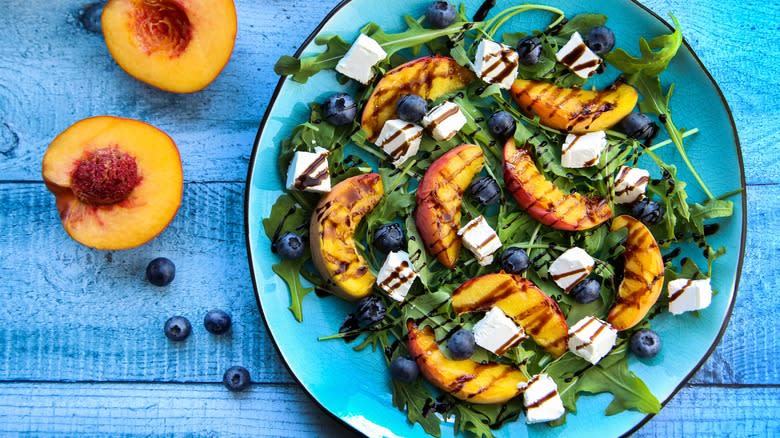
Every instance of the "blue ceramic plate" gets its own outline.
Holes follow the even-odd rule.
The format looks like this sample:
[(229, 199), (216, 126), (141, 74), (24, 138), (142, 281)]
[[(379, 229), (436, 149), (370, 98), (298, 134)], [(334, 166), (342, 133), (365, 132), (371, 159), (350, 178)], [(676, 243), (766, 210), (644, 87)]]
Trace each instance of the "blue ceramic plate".
[[(276, 173), (276, 158), (281, 140), (288, 136), (293, 127), (308, 119), (307, 103), (343, 89), (331, 71), (314, 76), (306, 85), (281, 79), (260, 126), (249, 168), (246, 196), (247, 244), (258, 304), (283, 361), (302, 386), (323, 409), (356, 430), (370, 436), (425, 436), (422, 428), (408, 424), (404, 414), (392, 406), (387, 370), (379, 352), (356, 352), (340, 341), (317, 342), (318, 336), (335, 333), (352, 306), (334, 297), (320, 299), (312, 293), (303, 300), (304, 322), (298, 324), (289, 311), (289, 296), (285, 284), (270, 269), (276, 258), (270, 251), (271, 243), (264, 233), (261, 221), (269, 212), (283, 185)], [(676, 317), (666, 314), (655, 319), (653, 325), (664, 341), (663, 351), (650, 363), (631, 359), (630, 368), (642, 378), (659, 400), (667, 401), (701, 365), (717, 343), (727, 323), (735, 297), (744, 247), (745, 220), (745, 199), (736, 197), (734, 216), (725, 222), (712, 244), (727, 247), (729, 252), (717, 261), (712, 285), (719, 291), (710, 307), (698, 318), (690, 314)], [(689, 155), (715, 194), (722, 194), (745, 186), (740, 148), (732, 117), (719, 89), (687, 43), (680, 51), (663, 77), (664, 83), (675, 82), (677, 86), (673, 101), (675, 121), (679, 127), (698, 127), (702, 132), (687, 141)], [(304, 43), (301, 50), (304, 55), (319, 52), (312, 41), (318, 34), (337, 34), (352, 41), (364, 23), (375, 21), (388, 31), (403, 31), (402, 15), (422, 16), (430, 0), (389, 1), (354, 0), (341, 3)], [(598, 431), (599, 436), (618, 436), (639, 428), (650, 417), (631, 411), (608, 417), (602, 415), (612, 396), (603, 395), (580, 397), (577, 414), (569, 414), (565, 426), (554, 428), (543, 425), (527, 426), (523, 420), (508, 424), (496, 433), (500, 436), (582, 436)], [(580, 0), (551, 0), (546, 2), (564, 10), (569, 17), (579, 13), (594, 12), (606, 14), (620, 46), (636, 54), (639, 36), (650, 37), (669, 32), (669, 25), (639, 4), (629, 0), (602, 2), (584, 2)], [(513, 19), (503, 31), (527, 31), (541, 28), (549, 22), (549, 16), (529, 14)], [(690, 182), (690, 194), (695, 199), (702, 199), (692, 178), (683, 171), (681, 177)], [(665, 161), (680, 164), (672, 147), (662, 150)], [(467, 11), (473, 15), (483, 0), (466, 0)], [(444, 425), (443, 435), (452, 435), (452, 426)], [(512, 4), (506, 0), (498, 2), (497, 10)]]

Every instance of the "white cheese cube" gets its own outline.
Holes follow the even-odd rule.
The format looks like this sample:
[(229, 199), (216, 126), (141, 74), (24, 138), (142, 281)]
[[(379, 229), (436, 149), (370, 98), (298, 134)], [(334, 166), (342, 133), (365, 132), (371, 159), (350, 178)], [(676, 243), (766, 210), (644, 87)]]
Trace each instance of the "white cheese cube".
[(286, 187), (289, 190), (300, 190), (321, 193), (329, 192), (331, 189), (331, 182), (327, 158), (330, 151), (320, 147), (316, 147), (314, 153), (302, 151), (295, 152), (294, 156), (288, 168)]
[(615, 202), (618, 204), (631, 204), (644, 198), (647, 186), (650, 179), (649, 173), (647, 170), (622, 166), (614, 180), (615, 192)]
[(497, 250), (501, 248), (502, 244), (496, 232), (492, 229), (483, 216), (479, 216), (468, 223), (459, 230), (458, 235), (462, 237), (462, 242), (465, 247), (476, 256), (480, 265), (486, 266), (493, 262), (493, 255)]
[(337, 71), (348, 77), (364, 84), (368, 84), (374, 76), (373, 66), (385, 59), (387, 55), (378, 42), (364, 34), (360, 34), (348, 51), (338, 63), (336, 67)]
[(607, 144), (607, 139), (605, 131), (597, 131), (580, 135), (568, 134), (562, 147), (561, 163), (563, 167), (570, 168), (578, 168), (591, 167), (599, 163), (600, 156)]
[(418, 125), (398, 119), (392, 119), (385, 122), (377, 140), (376, 145), (383, 149), (393, 160), (393, 165), (398, 168), (409, 158), (417, 154), (421, 141), (423, 133), (423, 128)]
[(553, 421), (558, 419), (566, 412), (559, 394), (557, 385), (553, 379), (546, 374), (542, 373), (534, 376), (527, 382), (521, 382), (517, 388), (523, 391), (523, 399), (526, 410), (526, 422), (530, 424)]
[(582, 319), (569, 329), (568, 347), (570, 351), (586, 360), (592, 364), (597, 364), (602, 358), (608, 354), (613, 347), (617, 338), (617, 330), (613, 328), (610, 324), (595, 317), (591, 316)]
[(586, 251), (578, 247), (573, 247), (562, 254), (549, 266), (548, 273), (551, 279), (562, 289), (567, 292), (573, 288), (578, 283), (583, 280), (591, 273), (595, 266), (595, 261)]
[(408, 253), (403, 251), (389, 253), (377, 276), (376, 284), (383, 290), (388, 293), (390, 297), (397, 301), (402, 302), (405, 298), (418, 274), (415, 270)]
[(710, 278), (700, 280), (680, 279), (669, 281), (667, 286), (669, 297), (669, 310), (671, 314), (678, 315), (690, 311), (700, 310), (707, 307), (711, 304), (712, 292)]
[(556, 59), (563, 64), (579, 77), (586, 79), (590, 77), (596, 73), (602, 63), (602, 59), (587, 47), (579, 33), (575, 32), (570, 39), (556, 54)]
[(447, 141), (454, 137), (462, 128), (466, 124), (467, 120), (458, 105), (450, 101), (446, 101), (432, 109), (425, 115), (422, 121), (423, 126), (429, 130), (434, 138), (439, 141)]
[(518, 75), (519, 57), (518, 53), (510, 47), (489, 40), (483, 39), (478, 46), (475, 61), (473, 65), (474, 70), (479, 77), (485, 82), (491, 84), (498, 84), (500, 88), (506, 89), (510, 89)]
[(515, 324), (513, 320), (506, 315), (502, 310), (497, 307), (493, 307), (482, 319), (475, 324), (472, 331), (477, 345), (498, 355), (502, 355), (509, 349), (526, 339), (526, 335), (523, 329)]

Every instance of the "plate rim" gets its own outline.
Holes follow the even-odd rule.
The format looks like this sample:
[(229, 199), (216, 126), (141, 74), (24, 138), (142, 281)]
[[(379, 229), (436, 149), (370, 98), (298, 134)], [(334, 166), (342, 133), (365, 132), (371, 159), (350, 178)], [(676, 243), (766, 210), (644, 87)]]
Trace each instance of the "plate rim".
[[(734, 137), (740, 173), (742, 208), (742, 227), (740, 241), (740, 247), (732, 296), (719, 330), (713, 342), (696, 365), (677, 385), (661, 403), (662, 409), (677, 394), (700, 369), (709, 358), (720, 343), (730, 321), (737, 298), (741, 277), (746, 246), (747, 228), (747, 187), (741, 143), (732, 111), (719, 85), (685, 37), (682, 42), (714, 88), (727, 113)], [(255, 162), (260, 139), (277, 99), (288, 76), (282, 76), (278, 81), (259, 124), (248, 166), (244, 194), (244, 235), (250, 274), (257, 306), (262, 320), (273, 346), (286, 369), (296, 383), (313, 402), (325, 413), (350, 431), (365, 436), (365, 433), (328, 409), (303, 383), (293, 371), (281, 349), (269, 325), (262, 305), (253, 262), (251, 241), (249, 229), (249, 201)], [(331, 9), (300, 45), (293, 56), (298, 57), (314, 40), (335, 14), (351, 3), (353, 0), (342, 0)], [(662, 17), (638, 0), (623, 0), (634, 4), (672, 31), (674, 27)], [(650, 421), (656, 414), (649, 414), (620, 436), (625, 438), (637, 431)]]

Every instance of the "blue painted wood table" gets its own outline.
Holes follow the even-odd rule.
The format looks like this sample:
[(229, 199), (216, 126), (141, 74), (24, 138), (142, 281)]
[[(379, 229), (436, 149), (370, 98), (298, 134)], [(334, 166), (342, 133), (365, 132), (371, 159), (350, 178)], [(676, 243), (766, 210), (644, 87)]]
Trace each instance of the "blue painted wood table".
[[(146, 86), (127, 76), (110, 58), (100, 35), (84, 27), (79, 18), (87, 0), (23, 1), (4, 0), (0, 18), (0, 332), (0, 434), (155, 434), (343, 436), (346, 430), (318, 409), (306, 396), (283, 367), (260, 320), (247, 265), (243, 231), (243, 191), (247, 165), (257, 125), (278, 79), (271, 68), (279, 55), (292, 53), (338, 0), (237, 0), (239, 30), (233, 58), (219, 79), (205, 91), (192, 95), (172, 95)], [(729, 328), (714, 354), (683, 390), (637, 435), (646, 436), (681, 436), (704, 435), (760, 436), (780, 434), (779, 306), (780, 230), (780, 81), (775, 63), (780, 53), (780, 8), (763, 1), (649, 0), (644, 3), (661, 14), (674, 11), (684, 26), (686, 37), (722, 87), (736, 117), (747, 168), (749, 223), (747, 250), (739, 294)], [(156, 241), (136, 250), (112, 253), (89, 250), (70, 240), (61, 228), (52, 198), (40, 180), (40, 162), (46, 146), (57, 133), (78, 119), (100, 114), (112, 114), (146, 120), (171, 134), (181, 148), (186, 181), (183, 206), (173, 224)], [(178, 268), (177, 280), (167, 288), (154, 288), (143, 279), (146, 262), (159, 255), (174, 259)], [(235, 363), (248, 367), (256, 384), (248, 392), (232, 395), (219, 384), (224, 370)], [(220, 338), (207, 333), (200, 323), (209, 308), (229, 309), (235, 322), (232, 334)], [(177, 313), (194, 321), (194, 333), (185, 343), (173, 344), (162, 335), (163, 321)]]

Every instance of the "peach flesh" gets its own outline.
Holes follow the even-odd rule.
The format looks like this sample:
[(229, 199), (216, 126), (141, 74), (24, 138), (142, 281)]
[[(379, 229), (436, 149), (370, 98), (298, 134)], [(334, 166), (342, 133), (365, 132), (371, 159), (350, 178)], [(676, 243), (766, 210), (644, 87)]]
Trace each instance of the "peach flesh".
[(72, 191), (77, 198), (85, 203), (93, 205), (108, 205), (117, 203), (126, 200), (133, 190), (141, 182), (135, 158), (115, 147), (108, 147), (85, 153), (84, 157), (76, 162), (72, 175)]
[(158, 51), (166, 52), (172, 57), (177, 57), (183, 53), (192, 38), (192, 26), (187, 14), (176, 1), (168, 0), (144, 0), (136, 10), (135, 19), (136, 29), (135, 34), (148, 54)]

